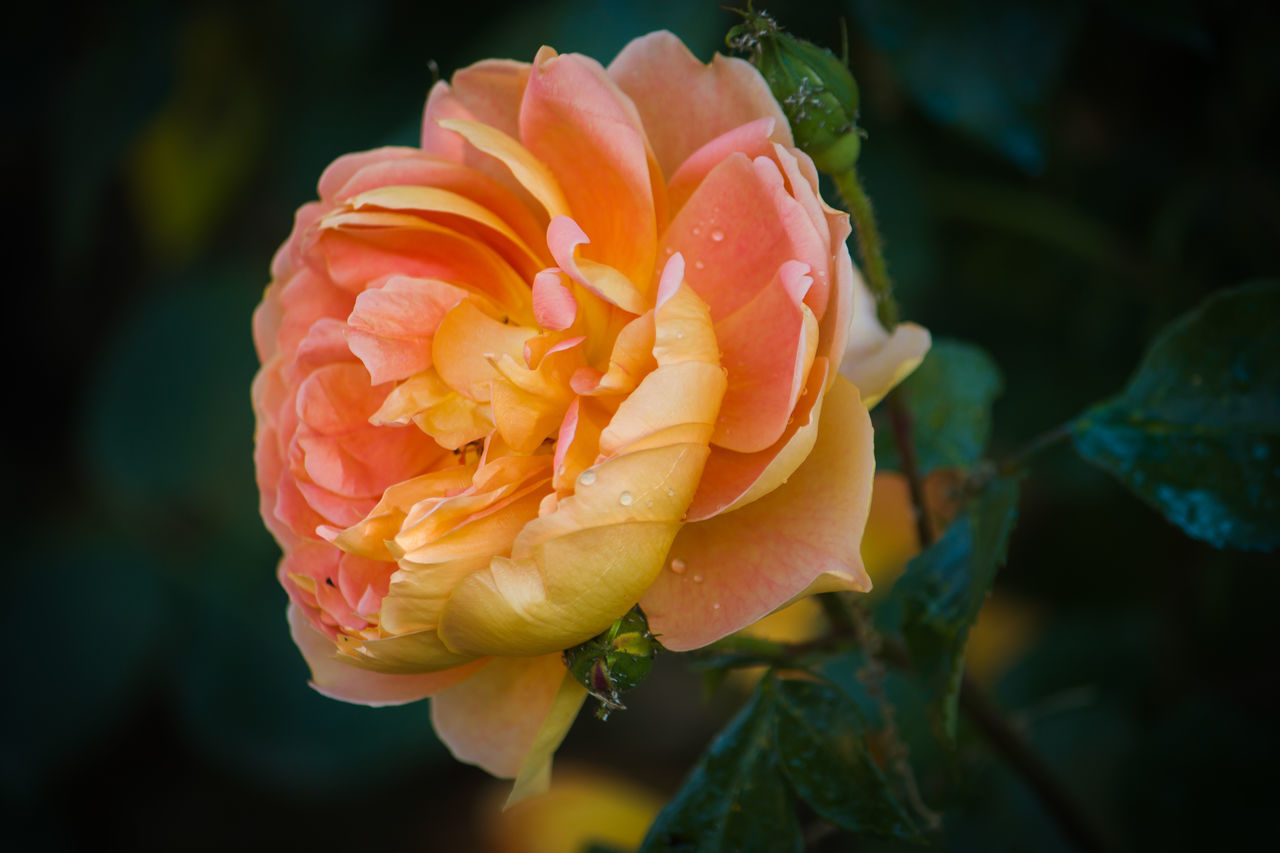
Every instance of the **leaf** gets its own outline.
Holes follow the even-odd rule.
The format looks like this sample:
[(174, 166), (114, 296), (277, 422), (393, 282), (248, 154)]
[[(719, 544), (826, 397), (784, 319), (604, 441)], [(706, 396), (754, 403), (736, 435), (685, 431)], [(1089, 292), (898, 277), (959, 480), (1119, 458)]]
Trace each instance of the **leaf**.
[(966, 3), (948, 3), (935, 0), (855, 0), (850, 9), (872, 42), (885, 53), (902, 83), (924, 111), (937, 121), (962, 129), (1032, 174), (1044, 168), (1044, 136), (1038, 117), (1056, 81), (1083, 16), (1083, 5), (1061, 0), (1031, 4), (994, 0)]
[(771, 693), (758, 688), (748, 704), (715, 739), (672, 801), (660, 812), (641, 847), (641, 852), (678, 851), (685, 853), (718, 853), (722, 851), (800, 851), (804, 843), (774, 745), (774, 701)]
[(920, 836), (909, 815), (893, 795), (888, 780), (872, 758), (865, 739), (866, 722), (854, 702), (834, 687), (819, 682), (769, 679), (765, 686), (775, 694), (775, 735), (782, 767), (796, 792), (824, 819), (855, 833), (919, 841)]
[(1118, 396), (1087, 411), (1072, 425), (1075, 448), (1085, 459), (1109, 472), (1193, 537), (1219, 547), (1270, 550), (1280, 545), (1280, 336), (1280, 281), (1259, 281), (1214, 295), (1197, 309), (1175, 321), (1153, 343), (1127, 387)]
[(945, 741), (954, 742), (958, 696), (963, 670), (963, 652), (969, 630), (976, 619), (1005, 556), (1008, 539), (1015, 519), (1018, 487), (1015, 481), (995, 479), (971, 500), (939, 541), (911, 561), (892, 593), (902, 604), (902, 628), (915, 666), (937, 690), (937, 711)]
[[(998, 367), (985, 351), (974, 345), (951, 339), (943, 339), (935, 342), (923, 362), (903, 384), (901, 392), (905, 397), (912, 421), (912, 437), (917, 456), (917, 465), (922, 476), (941, 467), (969, 467), (981, 457), (986, 448), (991, 428), (991, 405), (1002, 389), (1003, 382)], [(881, 441), (876, 449), (877, 460), (882, 467), (899, 468), (898, 456), (891, 429), (878, 428), (875, 433)]]

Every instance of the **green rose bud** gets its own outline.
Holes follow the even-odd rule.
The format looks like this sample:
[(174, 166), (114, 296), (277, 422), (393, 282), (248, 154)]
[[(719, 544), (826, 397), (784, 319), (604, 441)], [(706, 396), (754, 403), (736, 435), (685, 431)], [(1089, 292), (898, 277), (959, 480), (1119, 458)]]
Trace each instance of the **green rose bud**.
[(761, 73), (789, 120), (797, 145), (811, 157), (819, 169), (830, 174), (837, 174), (853, 168), (860, 152), (862, 132), (857, 126), (859, 95), (857, 85), (845, 62), (826, 49), (785, 33), (769, 15), (756, 12), (749, 7), (747, 11), (737, 10), (746, 20), (730, 30), (726, 39), (728, 46), (744, 54)]
[(610, 628), (598, 636), (564, 652), (564, 661), (571, 673), (601, 704), (597, 711), (597, 718), (605, 720), (613, 709), (626, 710), (621, 701), (621, 693), (638, 686), (648, 674), (658, 647), (642, 611), (637, 606), (614, 623)]

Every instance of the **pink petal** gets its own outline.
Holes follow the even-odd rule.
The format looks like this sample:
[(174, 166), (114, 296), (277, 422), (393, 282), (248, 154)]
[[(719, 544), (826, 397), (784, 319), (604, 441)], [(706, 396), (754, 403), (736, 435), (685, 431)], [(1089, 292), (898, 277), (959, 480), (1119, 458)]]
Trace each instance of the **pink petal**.
[(827, 393), (817, 443), (805, 463), (785, 483), (767, 496), (747, 506), (706, 521), (685, 525), (668, 553), (671, 561), (640, 602), (664, 646), (680, 652), (706, 645), (755, 621), (802, 592), (825, 571), (851, 575), (860, 589), (870, 589), (858, 552), (869, 508), (874, 467), (870, 419), (855, 387), (841, 379)]
[(823, 239), (816, 231), (804, 208), (787, 193), (776, 163), (763, 157), (750, 162), (744, 154), (733, 154), (712, 170), (674, 220), (664, 240), (664, 251), (680, 252), (688, 263), (685, 277), (710, 308), (722, 352), (722, 363), (728, 368), (730, 388), (726, 395), (713, 444), (748, 454), (771, 446), (784, 430), (801, 383), (795, 381), (797, 359), (803, 359), (805, 319), (779, 270), (791, 260), (809, 264), (812, 270), (826, 270), (828, 259)]
[(543, 48), (536, 58), (520, 110), (520, 137), (531, 152), (549, 167), (558, 180), (575, 218), (592, 240), (586, 257), (608, 264), (641, 286), (648, 284), (654, 268), (658, 224), (645, 135), (631, 104), (595, 61), (578, 55), (557, 56), (548, 48)]
[(663, 174), (670, 176), (687, 157), (707, 142), (741, 125), (763, 117), (775, 119), (774, 140), (789, 146), (793, 144), (788, 122), (760, 74), (745, 61), (717, 55), (706, 65), (698, 61), (674, 34), (662, 30), (631, 41), (609, 66), (608, 73), (636, 105)]
[(367, 289), (356, 298), (355, 307), (348, 320), (347, 338), (351, 351), (365, 364), (374, 385), (405, 378), (432, 367), (431, 342), (436, 328), (446, 312), (468, 295), (466, 291), (440, 281), (399, 276), (389, 279), (379, 287)]

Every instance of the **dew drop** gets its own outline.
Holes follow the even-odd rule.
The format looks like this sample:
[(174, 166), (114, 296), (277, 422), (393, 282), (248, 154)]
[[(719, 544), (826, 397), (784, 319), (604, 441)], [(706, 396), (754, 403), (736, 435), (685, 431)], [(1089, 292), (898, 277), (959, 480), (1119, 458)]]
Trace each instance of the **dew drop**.
[(684, 332), (680, 331), (679, 330), (676, 334), (676, 338), (682, 340), (685, 336)]
[(704, 262), (700, 260), (695, 262), (695, 268), (699, 269), (703, 269), (705, 266)]
[(702, 232), (701, 226), (694, 226), (692, 229), (692, 234), (695, 236), (700, 236)]
[(645, 503), (646, 507), (650, 508), (654, 506), (654, 501), (651, 499), (647, 499)]
[(700, 574), (693, 574), (692, 579), (695, 583), (699, 583), (703, 582), (703, 576)]
[(717, 229), (712, 231), (710, 235), (712, 240), (716, 242), (722, 242), (725, 237), (724, 231)]
[(673, 573), (682, 574), (687, 569), (687, 564), (685, 560), (677, 558), (670, 561), (670, 568)]
[(675, 496), (675, 490), (668, 486), (665, 490), (668, 496), (673, 497)]
[(633, 503), (634, 497), (629, 491), (623, 491), (619, 497), (619, 503), (623, 506), (629, 506)]
[(719, 602), (715, 602), (714, 604), (713, 602), (713, 608), (714, 610), (718, 610), (721, 608), (721, 604)]
[(590, 470), (586, 470), (578, 477), (579, 484), (585, 486), (591, 486), (596, 480), (596, 475), (594, 471)]

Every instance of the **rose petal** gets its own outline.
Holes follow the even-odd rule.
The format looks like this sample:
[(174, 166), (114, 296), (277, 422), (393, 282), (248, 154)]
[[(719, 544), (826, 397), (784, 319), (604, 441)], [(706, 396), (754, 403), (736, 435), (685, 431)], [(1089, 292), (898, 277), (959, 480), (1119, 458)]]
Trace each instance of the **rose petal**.
[(585, 688), (563, 688), (568, 675), (559, 654), (530, 658), (493, 658), (470, 677), (433, 697), (431, 705), (432, 723), (438, 735), (458, 760), (479, 766), (493, 775), (508, 778), (516, 777), (527, 762), (549, 765), (550, 755), (562, 740), (586, 695)]
[(786, 145), (793, 145), (789, 124), (763, 78), (747, 61), (715, 55), (709, 65), (701, 63), (674, 34), (661, 30), (636, 39), (629, 43), (610, 64), (608, 73), (635, 104), (663, 173), (669, 176), (691, 154), (707, 142), (743, 124), (766, 116), (774, 120), (774, 139)]
[(302, 607), (291, 602), (286, 613), (291, 635), (311, 670), (311, 685), (317, 692), (334, 699), (376, 707), (399, 705), (431, 696), (468, 678), (485, 662), (479, 661), (439, 672), (406, 675), (372, 672), (345, 662), (345, 658), (337, 653), (332, 640), (314, 627), (301, 613)]
[(537, 55), (520, 110), (520, 136), (530, 151), (555, 173), (575, 219), (592, 240), (585, 252), (589, 259), (609, 264), (635, 283), (647, 287), (654, 268), (658, 226), (648, 150), (644, 131), (633, 106), (596, 61), (577, 55), (558, 56), (546, 46)]
[(704, 646), (763, 616), (804, 589), (825, 571), (845, 572), (861, 579), (863, 590), (871, 588), (860, 561), (859, 546), (870, 503), (874, 461), (870, 420), (854, 386), (839, 379), (826, 395), (817, 442), (805, 463), (782, 486), (750, 505), (703, 522), (686, 525), (670, 550), (671, 565), (682, 570), (664, 570), (640, 602), (663, 646), (680, 651)]

